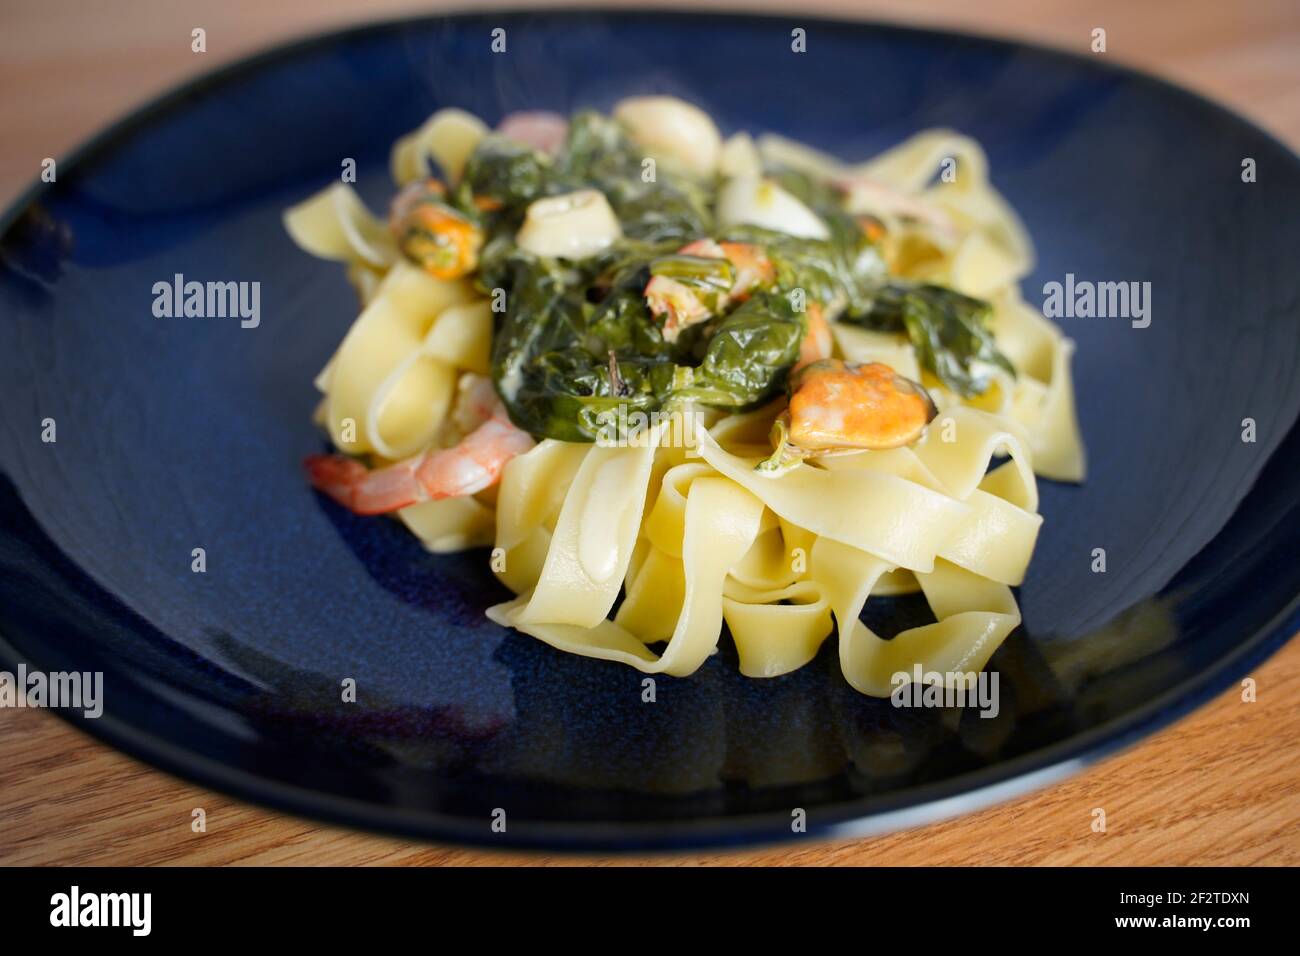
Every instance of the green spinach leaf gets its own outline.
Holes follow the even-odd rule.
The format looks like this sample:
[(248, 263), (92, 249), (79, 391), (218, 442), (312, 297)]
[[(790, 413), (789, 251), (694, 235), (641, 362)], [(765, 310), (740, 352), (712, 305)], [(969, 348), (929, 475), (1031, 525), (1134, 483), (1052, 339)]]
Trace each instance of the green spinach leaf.
[(1015, 376), (1014, 366), (997, 348), (991, 328), (992, 309), (989, 303), (941, 286), (895, 280), (876, 290), (869, 307), (860, 313), (842, 319), (874, 330), (906, 332), (922, 366), (947, 386), (967, 398), (983, 393), (990, 385), (988, 371), (978, 367), (977, 362), (995, 365)]

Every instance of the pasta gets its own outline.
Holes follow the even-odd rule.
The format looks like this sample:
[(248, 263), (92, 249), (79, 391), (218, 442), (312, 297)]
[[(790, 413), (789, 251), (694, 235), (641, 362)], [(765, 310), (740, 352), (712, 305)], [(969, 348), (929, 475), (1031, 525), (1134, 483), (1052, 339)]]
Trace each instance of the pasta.
[[(360, 513), (392, 513), (433, 552), (491, 546), (491, 570), (517, 597), (488, 609), (489, 618), (564, 651), (677, 677), (694, 673), (730, 634), (743, 675), (773, 678), (805, 666), (835, 633), (843, 677), (860, 693), (884, 697), (918, 669), (950, 679), (980, 671), (1021, 619), (1012, 589), (1023, 581), (1040, 531), (1037, 478), (1081, 482), (1086, 468), (1069, 372), (1073, 343), (1019, 295), (1018, 282), (1033, 267), (1032, 243), (1014, 211), (992, 186), (980, 145), (949, 130), (926, 131), (856, 166), (776, 136), (722, 138), (706, 113), (675, 99), (646, 96), (623, 102), (613, 115), (516, 114), (494, 132), (470, 113), (444, 109), (393, 147), (390, 170), (400, 190), (385, 224), (345, 184), (334, 185), (285, 213), (286, 230), (306, 252), (343, 263), (363, 308), (315, 384), (324, 396), (317, 417), (338, 453), (308, 460), (315, 487)], [(935, 621), (882, 638), (859, 619), (869, 599), (920, 592)]]

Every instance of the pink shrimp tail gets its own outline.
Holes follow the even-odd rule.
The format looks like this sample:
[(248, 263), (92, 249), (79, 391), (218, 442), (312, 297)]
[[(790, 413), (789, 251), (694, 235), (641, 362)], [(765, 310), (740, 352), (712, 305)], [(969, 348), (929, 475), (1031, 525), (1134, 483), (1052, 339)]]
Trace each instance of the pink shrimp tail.
[(370, 470), (354, 459), (341, 455), (312, 455), (303, 461), (311, 485), (355, 513), (365, 515), (389, 513), (421, 502), (475, 494), (497, 484), (508, 461), (532, 448), (535, 443), (530, 435), (511, 424), (503, 407), (498, 402), (495, 412), (455, 446), (425, 453), (383, 468)]
[(497, 132), (509, 138), (551, 155), (557, 154), (564, 143), (568, 132), (568, 120), (560, 114), (547, 111), (521, 111), (507, 115), (498, 126)]
[(417, 459), (410, 462), (403, 462), (382, 469), (370, 470), (354, 459), (341, 455), (313, 455), (303, 460), (309, 481), (316, 489), (328, 495), (337, 502), (357, 514), (372, 515), (387, 513), (416, 503), (422, 499), (416, 476)]
[(423, 493), (431, 500), (475, 494), (495, 484), (499, 479), (506, 463), (535, 446), (532, 437), (510, 423), (502, 412), (488, 419), (457, 446), (431, 453), (419, 465), (415, 476)]

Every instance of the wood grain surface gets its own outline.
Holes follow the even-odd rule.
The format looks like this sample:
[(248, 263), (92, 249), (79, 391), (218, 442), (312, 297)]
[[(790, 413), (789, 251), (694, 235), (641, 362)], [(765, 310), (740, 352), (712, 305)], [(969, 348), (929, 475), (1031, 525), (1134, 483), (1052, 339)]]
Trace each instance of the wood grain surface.
[[(416, 844), (325, 826), (257, 808), (180, 781), (101, 746), (49, 713), (0, 709), (0, 864), (518, 864), (585, 863), (652, 865), (767, 864), (1148, 864), (1300, 864), (1300, 641), (1293, 641), (1255, 673), (1259, 699), (1246, 704), (1236, 689), (1138, 747), (1048, 790), (956, 820), (871, 840), (784, 846), (740, 853), (606, 858), (502, 854)], [(61, 155), (131, 107), (185, 78), (280, 40), (365, 19), (439, 9), (389, 0), (194, 0), (0, 0), (0, 202), (7, 202), (38, 175), (42, 158)], [(946, 26), (1023, 38), (1086, 52), (1092, 28), (1107, 29), (1108, 55), (1175, 80), (1232, 106), (1295, 147), (1300, 138), (1300, 3), (1097, 0), (1046, 4), (1038, 0), (814, 2), (803, 11)], [(780, 2), (714, 2), (712, 7), (790, 12), (790, 4)], [(190, 52), (190, 29), (207, 30), (208, 53)], [(206, 810), (208, 832), (191, 833), (191, 811)], [(1093, 809), (1106, 810), (1106, 833), (1092, 832)], [(519, 0), (497, 6), (543, 6)]]

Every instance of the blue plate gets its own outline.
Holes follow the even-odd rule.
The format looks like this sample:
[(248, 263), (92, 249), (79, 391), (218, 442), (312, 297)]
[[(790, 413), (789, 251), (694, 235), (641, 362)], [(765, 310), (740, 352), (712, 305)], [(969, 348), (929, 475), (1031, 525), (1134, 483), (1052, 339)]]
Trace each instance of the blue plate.
[[(1237, 681), (1300, 627), (1299, 497), (1300, 161), (1239, 117), (1165, 83), (1091, 59), (962, 35), (810, 19), (580, 12), (438, 18), (366, 27), (275, 50), (190, 84), (116, 126), (57, 167), (57, 183), (37, 186), (4, 218), (0, 277), (0, 666), (104, 672), (105, 715), (78, 724), (119, 748), (182, 775), (265, 804), (379, 830), (468, 843), (576, 848), (712, 846), (791, 837), (794, 810), (806, 811), (809, 834), (867, 833), (916, 823), (1040, 785), (1164, 725)], [(999, 717), (897, 708), (856, 694), (841, 679), (832, 642), (800, 672), (765, 682), (740, 677), (729, 644), (690, 679), (660, 678), (656, 704), (642, 703), (638, 671), (564, 654), (486, 621), (483, 610), (504, 596), (480, 553), (432, 557), (398, 523), (350, 516), (307, 489), (298, 462), (323, 444), (311, 421), (314, 377), (357, 313), (341, 270), (297, 251), (281, 229), (280, 211), (337, 178), (344, 158), (357, 160), (362, 193), (377, 207), (388, 194), (388, 147), (440, 105), (461, 105), (493, 122), (509, 109), (597, 107), (649, 90), (689, 96), (731, 130), (777, 131), (851, 158), (865, 157), (925, 127), (953, 126), (985, 145), (995, 181), (1025, 218), (1041, 254), (1025, 293), (1035, 303), (1050, 280), (1150, 281), (1152, 324), (1140, 330), (1124, 319), (1061, 319), (1078, 346), (1074, 370), (1092, 473), (1081, 488), (1044, 483), (1041, 543), (1020, 595), (1025, 624), (993, 658), (1002, 685)], [(260, 322), (153, 316), (154, 283), (186, 279), (260, 282)], [(893, 632), (925, 613), (914, 599), (872, 603), (875, 621)], [(791, 52), (792, 28), (807, 29), (807, 53)], [(507, 53), (491, 52), (494, 28), (506, 29)], [(356, 703), (340, 700), (346, 678), (357, 681)], [(205, 549), (206, 572), (192, 572), (193, 549)]]

